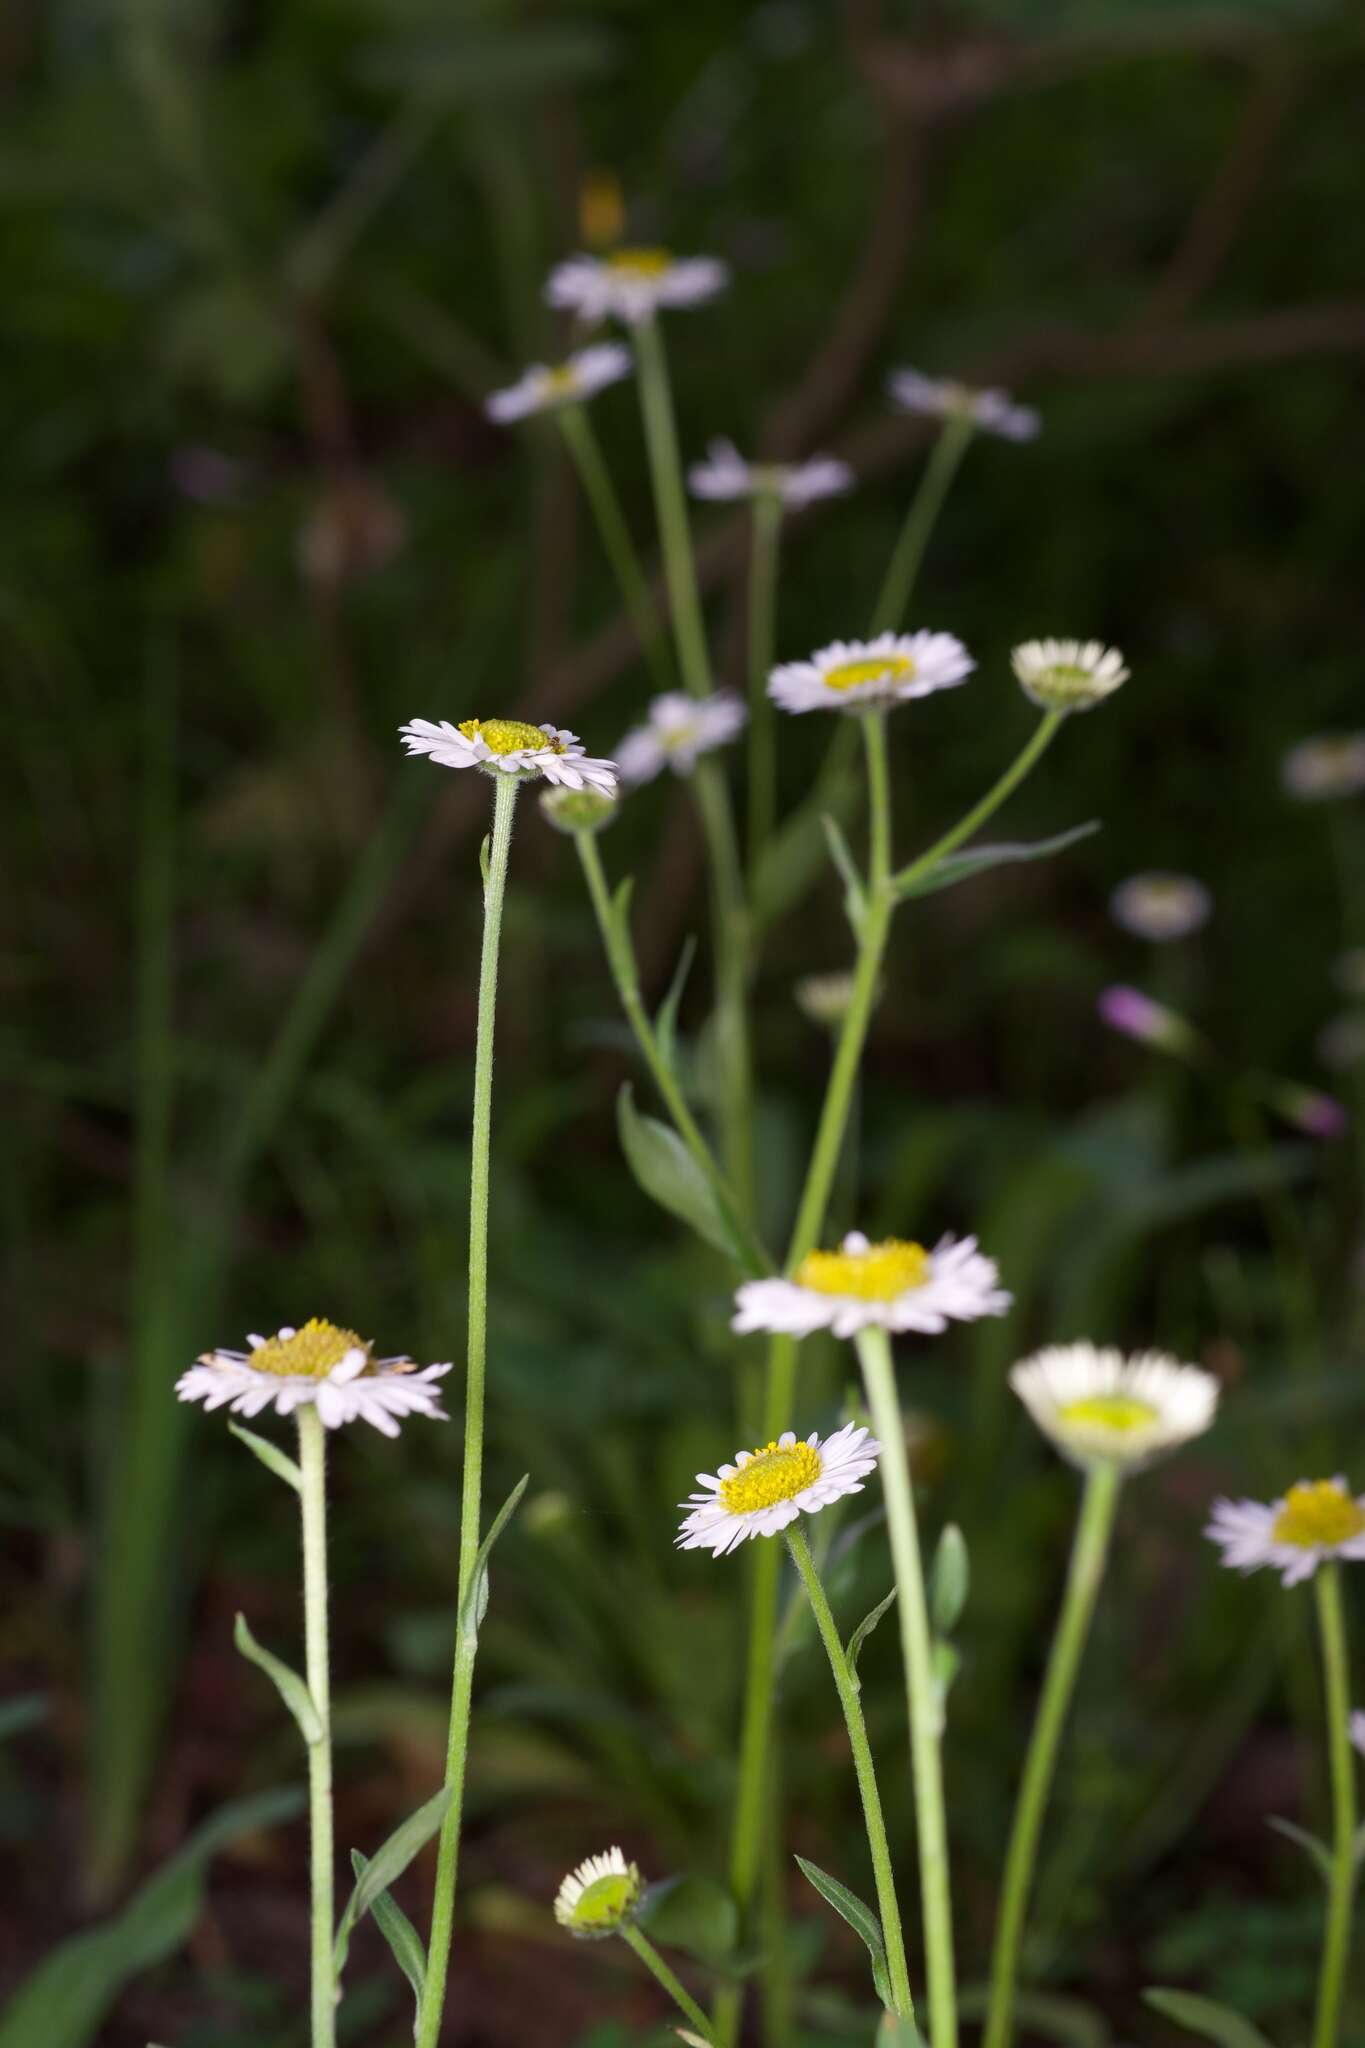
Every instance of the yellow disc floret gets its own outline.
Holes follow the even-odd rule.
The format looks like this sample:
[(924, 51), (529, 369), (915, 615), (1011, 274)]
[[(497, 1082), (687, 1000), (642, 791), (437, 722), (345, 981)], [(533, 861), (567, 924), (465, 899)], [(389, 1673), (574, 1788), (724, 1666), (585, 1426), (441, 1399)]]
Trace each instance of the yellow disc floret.
[(276, 1336), (257, 1346), (249, 1354), (248, 1363), (253, 1369), (281, 1376), (323, 1378), (350, 1353), (357, 1350), (369, 1353), (371, 1347), (353, 1331), (341, 1328), (328, 1321), (314, 1318), (289, 1336)]
[(578, 389), (580, 378), (577, 370), (571, 363), (547, 368), (542, 379), (548, 392), (562, 396), (571, 394)]
[(910, 657), (900, 654), (864, 659), (834, 666), (825, 673), (823, 680), (828, 687), (837, 691), (843, 691), (885, 679), (908, 679), (914, 676), (915, 664)]
[(672, 266), (674, 257), (664, 247), (626, 247), (614, 251), (603, 259), (607, 268), (616, 274), (629, 278), (656, 280), (665, 275)]
[(458, 729), (468, 740), (482, 739), (492, 753), (501, 756), (520, 751), (532, 751), (561, 753), (565, 751), (563, 744), (546, 733), (539, 727), (523, 721), (496, 719), (484, 720), (473, 718), (460, 722)]
[(823, 1469), (819, 1451), (805, 1442), (783, 1447), (771, 1440), (766, 1446), (757, 1447), (749, 1461), (731, 1476), (721, 1479), (719, 1498), (732, 1514), (753, 1513), (793, 1498), (815, 1482)]
[(812, 1252), (803, 1259), (794, 1276), (795, 1284), (823, 1294), (854, 1297), (860, 1300), (886, 1302), (926, 1283), (933, 1269), (930, 1254), (919, 1243), (892, 1239), (868, 1245), (864, 1251)]
[(1340, 1484), (1333, 1480), (1298, 1484), (1290, 1489), (1272, 1530), (1273, 1541), (1305, 1549), (1337, 1546), (1365, 1532), (1365, 1512)]
[(1059, 1422), (1087, 1428), (1096, 1428), (1121, 1434), (1142, 1429), (1160, 1420), (1159, 1411), (1148, 1403), (1125, 1394), (1101, 1394), (1079, 1398), (1061, 1406), (1058, 1411)]

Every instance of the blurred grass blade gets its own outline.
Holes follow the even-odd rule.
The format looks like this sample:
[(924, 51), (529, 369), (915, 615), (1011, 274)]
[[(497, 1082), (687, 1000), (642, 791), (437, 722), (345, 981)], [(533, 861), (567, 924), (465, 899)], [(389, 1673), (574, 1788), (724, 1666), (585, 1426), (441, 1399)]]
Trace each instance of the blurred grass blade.
[[(370, 1912), (413, 1991), (416, 2008), (420, 2010), (426, 1975), (426, 1952), (415, 1927), (385, 1888), (371, 1900)], [(353, 1849), (350, 1856), (357, 1881), (364, 1879), (370, 1862), (359, 1850)]]
[(397, 1827), (373, 1857), (366, 1862), (337, 1928), (334, 1951), (334, 1966), (339, 1979), (345, 1965), (352, 1929), (385, 1890), (401, 1875), (424, 1846), (438, 1832), (453, 1795), (453, 1787), (445, 1786)]
[(323, 1731), (313, 1698), (303, 1678), (284, 1662), (256, 1642), (243, 1615), (239, 1612), (235, 1618), (234, 1641), (237, 1650), (270, 1678), (297, 1724), (305, 1742), (311, 1746), (321, 1739)]
[(229, 1433), (246, 1445), (267, 1468), (297, 1492), (301, 1489), (302, 1479), (298, 1463), (273, 1443), (233, 1421), (228, 1422)]
[(1271, 2044), (1257, 2028), (1227, 2007), (1204, 1997), (1174, 1989), (1154, 1988), (1143, 1991), (1144, 2001), (1157, 2012), (1220, 2048), (1271, 2048)]

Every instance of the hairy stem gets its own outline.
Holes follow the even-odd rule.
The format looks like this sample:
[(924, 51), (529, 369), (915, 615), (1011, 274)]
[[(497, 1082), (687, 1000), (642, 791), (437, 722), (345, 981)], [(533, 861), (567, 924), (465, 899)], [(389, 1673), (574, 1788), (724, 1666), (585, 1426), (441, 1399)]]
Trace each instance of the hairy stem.
[(1319, 1982), (1312, 2048), (1335, 2048), (1339, 2038), (1341, 2007), (1350, 1952), (1353, 1899), (1356, 1879), (1355, 1856), (1356, 1807), (1353, 1760), (1349, 1735), (1350, 1689), (1340, 1571), (1335, 1561), (1319, 1567), (1315, 1581), (1322, 1650), (1332, 1797), (1333, 1837), (1327, 1920)]
[(321, 1730), (308, 1746), (311, 1865), (311, 2048), (334, 2048), (336, 1989), (333, 1955), (334, 1927), (334, 1849), (328, 1629), (328, 1592), (325, 1481), (325, 1430), (314, 1403), (306, 1402), (297, 1409), (299, 1451), (307, 1686)]

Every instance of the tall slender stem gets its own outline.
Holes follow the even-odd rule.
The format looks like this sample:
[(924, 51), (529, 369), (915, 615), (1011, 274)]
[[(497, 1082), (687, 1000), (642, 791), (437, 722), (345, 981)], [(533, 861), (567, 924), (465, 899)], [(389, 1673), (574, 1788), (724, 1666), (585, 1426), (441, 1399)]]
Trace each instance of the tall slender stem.
[(1026, 1760), (1005, 1863), (1000, 1912), (993, 1953), (988, 2014), (982, 2048), (1008, 2048), (1012, 2039), (1019, 1956), (1040, 1833), (1063, 1729), (1104, 1570), (1119, 1491), (1120, 1469), (1114, 1464), (1100, 1464), (1089, 1470), (1076, 1528), (1066, 1586)]
[(622, 508), (589, 416), (580, 404), (572, 404), (558, 409), (556, 416), (579, 473), (608, 561), (617, 579), (624, 602), (660, 690), (668, 689), (671, 679), (660, 623)]
[(1327, 1924), (1323, 1950), (1312, 2048), (1337, 2048), (1341, 2008), (1350, 1949), (1355, 1873), (1356, 1806), (1353, 1761), (1349, 1736), (1349, 1685), (1340, 1568), (1334, 1561), (1319, 1567), (1315, 1581), (1322, 1650), (1332, 1796), (1333, 1838)]
[(706, 697), (711, 691), (711, 672), (696, 574), (673, 404), (662, 338), (652, 313), (633, 329), (642, 417), (656, 504), (663, 563), (681, 676), (686, 688), (695, 696)]
[[(457, 1605), (462, 1624), (480, 1539), (487, 1319), (487, 1259), (494, 1034), (500, 937), (514, 810), (519, 785), (516, 777), (499, 773), (495, 779), (494, 818), (484, 897), (484, 927), (479, 982), (471, 1141), (466, 1394)], [(416, 2038), (419, 2048), (434, 2048), (440, 2034), (453, 1921), (476, 1643), (474, 1629), (457, 1627), (444, 1784), (453, 1792), (440, 1833), (426, 1979)]]
[(873, 634), (901, 628), (927, 543), (948, 490), (973, 434), (973, 420), (965, 413), (946, 420), (923, 471), (896, 544), (876, 606), (871, 629)]
[(690, 1995), (653, 1945), (636, 1925), (628, 1924), (620, 1929), (621, 1937), (639, 1958), (672, 1999), (704, 2041), (714, 2044), (715, 2040), (711, 2025), (702, 2009)]
[(997, 810), (1027, 775), (1054, 738), (1064, 720), (1065, 713), (1049, 712), (1042, 717), (1020, 753), (986, 794), (944, 835), (894, 877), (894, 887), (902, 895), (974, 834)]
[(857, 1686), (849, 1669), (847, 1659), (801, 1523), (797, 1521), (785, 1531), (788, 1547), (802, 1579), (829, 1662), (847, 1726), (868, 1836), (894, 2012), (913, 2020), (913, 2007), (899, 1906), (883, 1812)]
[(856, 1339), (874, 1431), (881, 1444), (880, 1466), (898, 1600), (897, 1608), (905, 1675), (917, 1828), (931, 2048), (954, 2048), (957, 2041), (956, 1991), (948, 1846), (941, 1757), (942, 1711), (935, 1678), (932, 1641), (905, 1436), (888, 1335), (884, 1329), (868, 1327)]
[(311, 1863), (311, 1988), (312, 2048), (334, 2048), (336, 1989), (333, 1959), (334, 1923), (334, 1851), (328, 1631), (328, 1591), (325, 1486), (325, 1430), (314, 1403), (303, 1403), (297, 1410), (299, 1449), (307, 1686), (321, 1731), (308, 1745)]
[(750, 721), (748, 741), (747, 866), (751, 889), (774, 828), (776, 813), (776, 737), (774, 708), (766, 689), (774, 655), (776, 606), (783, 501), (775, 490), (762, 490), (753, 502), (747, 614)]

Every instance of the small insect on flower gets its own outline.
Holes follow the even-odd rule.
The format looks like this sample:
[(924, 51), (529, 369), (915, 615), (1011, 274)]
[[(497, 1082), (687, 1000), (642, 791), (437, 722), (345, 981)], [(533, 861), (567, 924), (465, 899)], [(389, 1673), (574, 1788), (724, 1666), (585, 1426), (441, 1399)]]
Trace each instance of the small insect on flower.
[(1283, 759), (1282, 774), (1285, 787), (1291, 795), (1307, 801), (1322, 801), (1365, 792), (1365, 732), (1314, 736), (1299, 743)]
[(605, 1852), (588, 1858), (563, 1879), (553, 1907), (557, 1923), (578, 1939), (603, 1939), (618, 1932), (633, 1920), (644, 1888), (639, 1870), (635, 1863), (628, 1863), (618, 1845)]
[(1012, 1367), (1009, 1383), (1039, 1427), (1066, 1458), (1083, 1467), (1107, 1463), (1137, 1470), (1206, 1431), (1214, 1421), (1219, 1393), (1218, 1381), (1208, 1372), (1153, 1351), (1126, 1357), (1117, 1350), (1081, 1342), (1046, 1348)]
[(1034, 409), (1014, 403), (1006, 392), (995, 388), (976, 389), (951, 380), (933, 379), (911, 368), (893, 372), (887, 382), (892, 401), (900, 410), (933, 417), (969, 419), (974, 426), (1018, 443), (1036, 438), (1040, 430), (1040, 417)]
[(860, 711), (871, 703), (893, 705), (961, 684), (976, 666), (962, 642), (951, 634), (921, 630), (908, 635), (885, 632), (870, 641), (837, 641), (814, 653), (809, 659), (779, 665), (772, 670), (767, 687), (769, 697), (793, 714), (817, 710)]
[(510, 423), (526, 417), (584, 401), (611, 384), (630, 375), (633, 366), (630, 351), (618, 343), (603, 343), (580, 351), (558, 366), (531, 364), (515, 384), (491, 394), (484, 407), (489, 418), (500, 423)]
[(545, 286), (545, 298), (551, 306), (571, 310), (589, 324), (613, 315), (628, 325), (638, 325), (662, 308), (690, 307), (707, 301), (723, 290), (729, 279), (728, 265), (712, 257), (679, 258), (661, 247), (623, 247), (601, 256), (578, 254), (557, 265)]
[(845, 493), (851, 488), (855, 477), (848, 463), (832, 457), (816, 457), (797, 464), (752, 464), (744, 460), (730, 440), (714, 438), (708, 445), (706, 461), (689, 468), (688, 482), (693, 495), (706, 501), (725, 501), (774, 496), (788, 509), (799, 508), (825, 497)]
[(427, 755), (440, 765), (455, 768), (479, 768), (491, 774), (503, 773), (530, 780), (539, 777), (572, 790), (592, 788), (609, 797), (616, 794), (616, 767), (610, 760), (588, 756), (576, 735), (569, 730), (512, 720), (468, 718), (457, 725), (416, 718), (399, 729), (409, 756)]
[(747, 723), (748, 709), (734, 692), (721, 691), (702, 699), (680, 692), (669, 692), (652, 699), (645, 724), (631, 730), (616, 748), (616, 762), (623, 784), (637, 786), (656, 777), (667, 766), (677, 775), (690, 775), (700, 756), (731, 741)]
[(1281, 1572), (1283, 1586), (1293, 1586), (1311, 1577), (1320, 1564), (1334, 1559), (1365, 1561), (1365, 1500), (1351, 1495), (1345, 1478), (1339, 1475), (1329, 1480), (1299, 1481), (1286, 1495), (1266, 1505), (1247, 1499), (1235, 1502), (1224, 1498), (1215, 1500), (1205, 1534), (1223, 1550), (1223, 1564), (1247, 1573), (1270, 1565)]
[(1088, 710), (1113, 693), (1127, 680), (1130, 673), (1118, 651), (1097, 641), (1048, 638), (1021, 643), (1012, 650), (1011, 663), (1015, 675), (1028, 698), (1045, 711), (1071, 713)]
[(448, 1362), (420, 1369), (406, 1356), (374, 1358), (372, 1345), (353, 1332), (318, 1318), (298, 1328), (283, 1326), (273, 1337), (249, 1336), (247, 1352), (222, 1350), (205, 1353), (175, 1384), (181, 1401), (201, 1400), (209, 1410), (226, 1405), (232, 1412), (253, 1417), (269, 1407), (286, 1416), (305, 1403), (313, 1403), (323, 1424), (330, 1428), (361, 1419), (392, 1438), (398, 1435), (400, 1420), (414, 1414), (445, 1421), (435, 1383), (452, 1369)]
[(791, 1431), (755, 1450), (739, 1452), (734, 1463), (720, 1465), (717, 1474), (697, 1474), (700, 1489), (681, 1504), (687, 1511), (675, 1543), (682, 1549), (709, 1548), (716, 1557), (732, 1551), (748, 1538), (774, 1536), (803, 1513), (814, 1514), (839, 1499), (862, 1490), (864, 1480), (875, 1468), (881, 1447), (864, 1426), (848, 1424), (824, 1441), (814, 1432), (801, 1443)]
[(802, 1336), (825, 1327), (841, 1338), (850, 1338), (863, 1328), (876, 1326), (895, 1332), (941, 1333), (950, 1321), (970, 1321), (1007, 1312), (1013, 1297), (998, 1287), (998, 1265), (978, 1251), (976, 1238), (943, 1238), (932, 1251), (917, 1243), (894, 1239), (873, 1243), (857, 1232), (846, 1235), (838, 1252), (811, 1251), (789, 1279), (765, 1279), (745, 1283), (738, 1289), (732, 1328), (741, 1334), (762, 1330)]
[(1212, 898), (1208, 889), (1194, 878), (1172, 873), (1154, 871), (1133, 876), (1119, 885), (1110, 896), (1110, 909), (1117, 923), (1132, 934), (1153, 943), (1167, 943), (1191, 935), (1205, 924), (1212, 911)]

